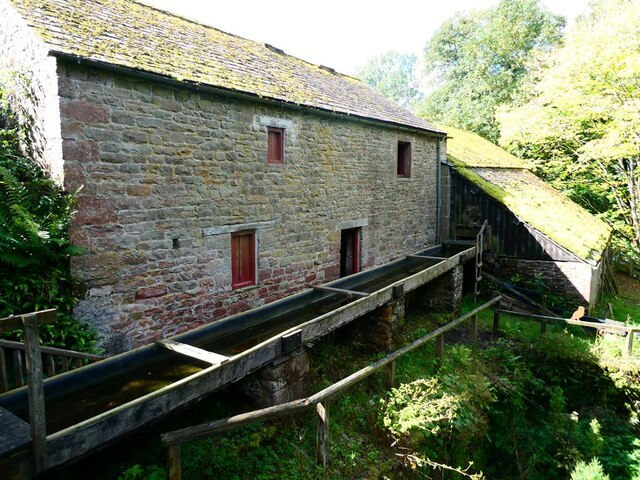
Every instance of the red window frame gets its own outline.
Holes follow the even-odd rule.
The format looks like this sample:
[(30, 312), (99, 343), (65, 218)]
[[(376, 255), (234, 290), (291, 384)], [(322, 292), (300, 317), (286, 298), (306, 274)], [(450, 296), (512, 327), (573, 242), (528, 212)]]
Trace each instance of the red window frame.
[(411, 175), (411, 143), (409, 142), (398, 141), (397, 160), (397, 164), (396, 171), (397, 177), (404, 178), (409, 178)]
[(267, 159), (268, 163), (284, 163), (284, 137), (285, 133), (283, 128), (268, 127), (267, 131), (268, 139), (268, 152)]
[(256, 254), (255, 231), (244, 231), (240, 232), (232, 233), (231, 238), (232, 285), (233, 289), (256, 285)]

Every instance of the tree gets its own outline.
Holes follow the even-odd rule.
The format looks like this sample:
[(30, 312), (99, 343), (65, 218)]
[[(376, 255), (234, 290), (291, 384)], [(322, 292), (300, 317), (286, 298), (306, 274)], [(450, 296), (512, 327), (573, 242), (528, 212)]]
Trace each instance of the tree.
[(520, 102), (521, 87), (529, 71), (529, 64), (537, 52), (549, 50), (561, 41), (564, 24), (564, 19), (545, 10), (537, 0), (502, 0), (496, 7), (483, 11), (473, 11), (456, 15), (441, 26), (425, 47), (425, 71), (431, 78), (434, 88), (420, 109), (420, 114), (431, 120), (473, 131), (496, 143), (500, 131), (495, 116), (496, 108), (501, 105)]
[(540, 81), (533, 87), (534, 97), (524, 106), (500, 113), (501, 142), (512, 151), (535, 160), (544, 176), (588, 209), (603, 214), (615, 228), (618, 242), (640, 253), (640, 3), (630, 0), (605, 0), (593, 5), (591, 13), (576, 24), (567, 37), (565, 46), (549, 57), (547, 64), (539, 74)]
[(374, 57), (367, 62), (364, 67), (359, 70), (358, 75), (362, 81), (405, 108), (412, 108), (422, 97), (420, 90), (420, 82), (416, 75), (415, 68), (417, 59), (416, 55), (399, 53), (395, 51), (390, 51), (382, 55)]

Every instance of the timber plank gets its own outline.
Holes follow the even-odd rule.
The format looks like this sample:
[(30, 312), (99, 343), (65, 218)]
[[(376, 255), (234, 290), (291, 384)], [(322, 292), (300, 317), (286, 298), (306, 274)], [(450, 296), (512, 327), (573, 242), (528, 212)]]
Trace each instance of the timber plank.
[[(30, 431), (29, 424), (0, 406), (0, 431), (4, 433), (0, 436), (0, 458), (6, 457), (19, 450), (26, 448), (30, 442)], [(9, 432), (9, 434), (4, 434), (5, 432)]]
[(197, 359), (213, 365), (217, 365), (225, 362), (229, 360), (229, 357), (212, 352), (187, 344), (174, 341), (175, 340), (167, 339), (155, 342), (163, 347), (189, 357)]

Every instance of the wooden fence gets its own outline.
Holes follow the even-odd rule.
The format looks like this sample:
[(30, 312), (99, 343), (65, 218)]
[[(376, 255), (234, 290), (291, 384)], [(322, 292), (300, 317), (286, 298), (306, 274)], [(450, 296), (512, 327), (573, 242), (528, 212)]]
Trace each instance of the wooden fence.
[(60, 356), (63, 367), (69, 369), (69, 359), (73, 360), (76, 366), (81, 366), (83, 361), (96, 361), (103, 357), (48, 347), (41, 347), (38, 334), (39, 326), (56, 321), (56, 309), (52, 309), (43, 311), (13, 316), (0, 319), (0, 333), (21, 329), (24, 331), (24, 344), (18, 342), (0, 341), (0, 387), (9, 389), (9, 381), (5, 349), (11, 350), (14, 361), (13, 369), (15, 380), (20, 386), (24, 385), (26, 372), (28, 395), (29, 421), (32, 446), (33, 473), (36, 477), (43, 469), (46, 451), (46, 423), (44, 390), (43, 381), (44, 377), (43, 358), (49, 375), (56, 375), (54, 355)]
[[(27, 384), (26, 356), (26, 347), (24, 343), (5, 340), (0, 340), (0, 394), (15, 388), (19, 388)], [(48, 378), (105, 358), (101, 356), (52, 347), (40, 346), (42, 356), (43, 372)]]
[[(304, 411), (315, 410), (317, 417), (317, 438), (316, 457), (318, 462), (326, 467), (329, 460), (329, 413), (327, 405), (328, 400), (380, 370), (385, 369), (384, 386), (388, 389), (393, 388), (395, 373), (395, 360), (435, 339), (435, 355), (439, 360), (443, 358), (444, 334), (470, 319), (470, 343), (475, 346), (478, 332), (478, 314), (499, 303), (503, 297), (498, 296), (477, 308), (379, 360), (309, 397), (178, 430), (161, 435), (161, 443), (166, 449), (168, 471), (170, 480), (181, 480), (181, 444), (187, 442), (204, 438), (249, 424), (272, 420)], [(545, 335), (547, 323), (553, 322), (590, 328), (600, 330), (608, 330), (627, 333), (627, 339), (623, 354), (631, 355), (633, 350), (633, 339), (636, 332), (640, 332), (640, 327), (592, 322), (509, 311), (494, 307), (492, 331), (495, 336), (499, 332), (502, 314), (540, 322), (540, 334)]]
[(389, 389), (393, 386), (395, 374), (395, 360), (435, 339), (435, 354), (438, 359), (443, 357), (444, 334), (470, 319), (470, 337), (473, 344), (477, 341), (478, 324), (477, 319), (478, 314), (498, 303), (502, 297), (498, 296), (466, 314), (433, 331), (417, 340), (354, 373), (308, 398), (293, 401), (215, 421), (178, 430), (160, 435), (162, 444), (167, 450), (167, 462), (170, 480), (181, 480), (181, 443), (203, 438), (252, 423), (270, 420), (308, 410), (315, 410), (317, 415), (317, 445), (316, 454), (318, 462), (325, 467), (328, 463), (329, 459), (328, 439), (329, 427), (329, 412), (327, 404), (328, 400), (380, 370), (385, 368), (385, 387)]

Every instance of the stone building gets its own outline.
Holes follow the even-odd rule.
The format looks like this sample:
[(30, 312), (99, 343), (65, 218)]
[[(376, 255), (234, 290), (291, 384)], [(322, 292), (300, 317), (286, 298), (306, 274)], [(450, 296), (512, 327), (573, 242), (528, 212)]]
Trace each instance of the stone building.
[(535, 176), (521, 160), (475, 134), (446, 126), (448, 164), (443, 167), (443, 194), (451, 200), (442, 211), (443, 230), (454, 239), (473, 238), (481, 222), (488, 219), (491, 254), (486, 256), (494, 273), (504, 280), (539, 276), (554, 293), (564, 296), (577, 304), (594, 304), (600, 291), (603, 265), (602, 259), (610, 238), (610, 228), (602, 221)]
[(440, 197), (437, 181), (444, 133), (380, 96), (356, 79), (291, 56), (269, 45), (257, 43), (129, 0), (0, 0), (0, 67), (30, 76), (30, 95), (16, 90), (17, 99), (34, 118), (33, 139), (41, 164), (70, 191), (78, 190), (78, 212), (71, 230), (72, 239), (87, 252), (73, 261), (72, 270), (87, 286), (75, 314), (97, 327), (107, 351), (117, 352), (269, 302), (317, 283), (384, 263), (437, 242)]

